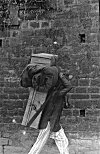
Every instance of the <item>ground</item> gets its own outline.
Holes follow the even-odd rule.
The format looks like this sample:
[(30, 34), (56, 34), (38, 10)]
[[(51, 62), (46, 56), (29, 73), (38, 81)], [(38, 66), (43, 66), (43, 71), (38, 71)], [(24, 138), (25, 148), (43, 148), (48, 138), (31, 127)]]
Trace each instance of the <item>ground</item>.
[[(73, 139), (69, 141), (69, 150), (70, 154), (100, 154), (100, 139), (93, 138), (91, 139), (86, 139), (88, 140), (84, 139), (83, 140), (81, 139), (75, 139), (75, 140)], [(21, 146), (23, 145), (17, 146), (1, 146), (0, 149), (0, 151), (1, 149), (0, 154), (28, 154), (28, 153), (30, 149), (32, 144), (31, 144), (27, 141), (26, 147), (25, 145)], [(53, 144), (49, 143), (51, 144), (46, 144), (40, 154), (59, 154), (59, 152), (54, 142), (51, 143)]]

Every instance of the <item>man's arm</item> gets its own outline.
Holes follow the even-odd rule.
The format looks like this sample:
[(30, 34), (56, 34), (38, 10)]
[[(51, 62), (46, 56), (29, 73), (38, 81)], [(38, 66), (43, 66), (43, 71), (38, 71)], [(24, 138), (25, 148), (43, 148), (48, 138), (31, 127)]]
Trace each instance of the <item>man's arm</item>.
[(60, 92), (59, 95), (62, 95), (60, 96), (64, 95), (70, 91), (73, 87), (72, 88), (71, 84), (66, 78), (63, 74), (64, 73), (60, 73), (59, 75), (61, 80), (64, 87)]

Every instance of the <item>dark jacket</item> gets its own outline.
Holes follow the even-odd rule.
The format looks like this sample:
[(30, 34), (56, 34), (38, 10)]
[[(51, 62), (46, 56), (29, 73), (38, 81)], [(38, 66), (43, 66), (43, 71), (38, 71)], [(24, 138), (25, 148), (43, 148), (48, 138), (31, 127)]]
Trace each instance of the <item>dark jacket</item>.
[(67, 80), (63, 74), (59, 73), (58, 80), (55, 86), (49, 89), (46, 99), (47, 102), (42, 112), (42, 114), (39, 125), (39, 129), (45, 129), (48, 123), (49, 120), (50, 122), (51, 131), (55, 132), (59, 131), (60, 127), (59, 121), (60, 123), (60, 118), (64, 105), (64, 98), (66, 93), (70, 91), (72, 87), (71, 86), (70, 82)]

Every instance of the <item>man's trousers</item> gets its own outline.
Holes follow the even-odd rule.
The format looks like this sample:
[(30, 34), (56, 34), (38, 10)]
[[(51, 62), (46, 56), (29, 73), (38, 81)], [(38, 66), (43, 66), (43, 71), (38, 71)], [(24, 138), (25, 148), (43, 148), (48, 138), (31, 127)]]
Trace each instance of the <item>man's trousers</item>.
[(47, 129), (41, 129), (38, 136), (36, 141), (35, 143), (28, 154), (39, 154), (41, 151), (43, 147), (47, 141), (47, 140), (50, 135), (50, 138), (54, 139), (60, 153), (61, 154), (69, 154), (68, 145), (68, 140), (66, 136), (62, 127), (61, 128), (58, 132), (54, 132), (50, 133), (50, 124), (49, 122), (46, 128)]

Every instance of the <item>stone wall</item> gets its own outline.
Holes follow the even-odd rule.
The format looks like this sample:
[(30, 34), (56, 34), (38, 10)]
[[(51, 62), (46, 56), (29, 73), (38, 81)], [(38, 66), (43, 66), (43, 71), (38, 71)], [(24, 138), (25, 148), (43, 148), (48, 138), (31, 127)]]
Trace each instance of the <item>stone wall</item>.
[[(22, 88), (20, 85), (20, 75), (23, 69), (28, 63), (30, 60), (31, 53), (39, 53), (41, 52), (58, 54), (59, 58), (58, 65), (63, 68), (71, 74), (71, 82), (74, 88), (69, 94), (69, 100), (71, 107), (63, 110), (61, 122), (67, 134), (68, 132), (69, 138), (90, 137), (95, 136), (99, 137), (100, 127), (100, 70), (100, 62), (99, 39), (99, 13), (98, 0), (65, 0), (65, 9), (62, 11), (48, 13), (48, 18), (43, 20), (23, 21), (18, 29), (16, 29), (0, 31), (0, 91), (1, 89), (0, 98), (0, 127), (1, 137), (5, 137), (11, 139), (8, 144), (12, 144), (16, 145), (23, 140), (23, 136), (21, 139), (22, 130), (25, 128), (21, 124), (28, 98), (29, 93), (27, 89)], [(26, 130), (31, 133), (35, 138), (38, 132), (31, 129)]]

